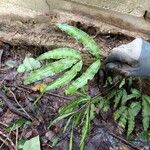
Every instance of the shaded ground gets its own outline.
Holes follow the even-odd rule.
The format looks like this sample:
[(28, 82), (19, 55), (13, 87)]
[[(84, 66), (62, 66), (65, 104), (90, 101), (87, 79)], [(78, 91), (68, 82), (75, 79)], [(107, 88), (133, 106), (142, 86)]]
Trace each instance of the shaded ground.
[[(0, 58), (0, 83), (1, 91), (3, 91), (4, 95), (0, 100), (0, 149), (3, 150), (10, 149), (17, 144), (16, 143), (22, 139), (29, 139), (36, 135), (40, 135), (43, 150), (51, 149), (55, 150), (67, 150), (68, 148), (69, 132), (65, 134), (61, 133), (62, 129), (63, 122), (58, 123), (57, 125), (48, 130), (47, 128), (50, 122), (57, 116), (58, 108), (68, 102), (72, 97), (66, 98), (63, 94), (62, 88), (54, 93), (49, 93), (43, 96), (39, 102), (38, 102), (36, 107), (33, 107), (33, 102), (38, 98), (40, 94), (38, 91), (34, 91), (33, 88), (36, 85), (25, 86), (22, 84), (23, 76), (19, 74), (17, 74), (16, 69), (18, 65), (22, 62), (26, 55), (36, 56), (43, 52), (47, 50), (47, 49), (43, 47), (25, 46), (14, 46), (4, 43), (0, 43), (0, 50), (1, 53)], [(113, 121), (111, 115), (111, 111), (107, 114), (98, 114), (95, 119), (92, 126), (91, 133), (87, 139), (86, 150), (101, 150), (118, 149), (122, 150), (135, 149), (141, 149), (145, 144), (145, 149), (149, 149), (148, 143), (144, 143), (138, 140), (139, 145), (134, 146), (134, 144), (125, 140), (125, 135), (123, 134), (123, 130), (118, 127)], [(95, 38), (96, 42), (101, 46), (103, 52), (107, 55), (112, 48), (121, 44), (129, 42), (132, 38), (125, 37), (122, 35), (104, 35), (95, 33), (95, 31), (92, 27), (87, 29), (83, 28), (80, 24), (77, 24), (78, 27), (86, 31)], [(6, 131), (6, 127), (16, 122), (14, 121), (21, 117), (22, 115), (19, 116), (14, 112), (4, 104), (2, 99), (7, 97), (12, 105), (16, 107), (17, 111), (22, 111), (19, 105), (24, 108), (25, 112), (25, 117), (33, 121), (30, 123), (22, 123), (21, 127), (16, 129), (12, 131)], [(91, 89), (94, 94), (99, 92), (97, 81), (97, 76), (92, 83)], [(74, 137), (74, 149), (78, 149), (77, 144), (78, 146), (79, 140), (78, 130), (77, 128)], [(3, 135), (7, 135), (9, 140), (6, 140), (6, 137)], [(52, 147), (52, 144), (56, 143), (56, 146)], [(7, 143), (10, 148), (8, 148)], [(12, 141), (13, 143), (9, 142)], [(1, 140), (4, 139), (4, 141)]]

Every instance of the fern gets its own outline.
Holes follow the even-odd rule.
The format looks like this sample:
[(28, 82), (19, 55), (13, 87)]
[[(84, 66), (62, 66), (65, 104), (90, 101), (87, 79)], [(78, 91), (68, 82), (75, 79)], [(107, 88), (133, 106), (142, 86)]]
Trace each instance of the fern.
[(121, 116), (126, 110), (127, 109), (126, 106), (123, 106), (121, 107), (117, 110), (116, 111), (114, 114), (114, 119), (117, 120), (121, 117)]
[(81, 60), (82, 58), (81, 59), (81, 54), (76, 50), (72, 48), (58, 48), (56, 49), (51, 50), (53, 51), (49, 51), (45, 53), (40, 55), (37, 59), (38, 60), (53, 59), (63, 59), (61, 58), (68, 59), (74, 59)]
[(80, 88), (87, 84), (88, 80), (91, 80), (95, 75), (98, 71), (100, 66), (100, 61), (98, 60), (92, 64), (86, 71), (87, 72), (85, 72), (77, 79), (68, 87), (65, 91), (66, 94), (70, 94), (74, 93)]
[(83, 127), (82, 128), (82, 133), (80, 143), (80, 150), (83, 150), (83, 147), (85, 139), (88, 133), (89, 127), (90, 119), (89, 115), (90, 117), (90, 106), (88, 106), (85, 113), (86, 113), (86, 116)]
[(144, 131), (147, 131), (150, 125), (150, 97), (145, 95), (143, 95), (142, 98), (142, 107), (143, 107), (142, 111), (143, 119), (143, 123)]
[(69, 83), (77, 74), (81, 69), (82, 67), (82, 61), (79, 62), (75, 65), (68, 71), (64, 73), (64, 75), (56, 80), (45, 88), (43, 92), (44, 92), (48, 91), (53, 90), (62, 86), (65, 84)]
[[(73, 80), (77, 74), (82, 68), (82, 63), (83, 61), (80, 52), (72, 48), (68, 48), (66, 47), (64, 48), (57, 48), (40, 55), (35, 61), (40, 63), (39, 61), (52, 59), (57, 61), (46, 65), (32, 72), (27, 77), (24, 81), (24, 85), (30, 84), (43, 79), (50, 76), (53, 76), (66, 70), (70, 68), (63, 76), (57, 79), (48, 85), (43, 91), (43, 92), (47, 92), (51, 90), (54, 90), (63, 86), (67, 84)], [(76, 39), (86, 47), (89, 51), (96, 59), (96, 61), (78, 78), (71, 83), (71, 84), (65, 91), (66, 94), (73, 94), (79, 89), (86, 85), (88, 81), (92, 79), (98, 71), (100, 67), (99, 50), (99, 49), (94, 40), (86, 33), (80, 30), (75, 27), (70, 26), (66, 24), (57, 24), (58, 27)], [(21, 67), (23, 73), (25, 70), (23, 63), (19, 69), (18, 67), (18, 71)], [(32, 68), (29, 69), (31, 70), (36, 69), (36, 67)], [(25, 63), (28, 64), (28, 63), (29, 62)]]
[(32, 72), (31, 73), (25, 80), (24, 83), (25, 85), (30, 84), (37, 81), (41, 80), (47, 77), (56, 75), (56, 74), (61, 72), (69, 68), (78, 61), (75, 59), (70, 60), (68, 59), (63, 59), (61, 60), (60, 60), (50, 64), (48, 64), (45, 66), (44, 66), (41, 68)]
[(67, 24), (57, 24), (57, 27), (63, 31), (64, 31), (69, 34), (69, 35), (73, 37), (87, 48), (91, 54), (95, 57), (99, 59), (99, 48), (94, 40), (86, 33), (81, 30), (78, 29), (78, 28), (71, 26)]
[(37, 60), (33, 59), (35, 58), (30, 57), (26, 57), (23, 62), (23, 64), (19, 65), (18, 69), (16, 70), (20, 73), (28, 72), (41, 67), (41, 63)]
[(141, 103), (139, 102), (133, 102), (128, 109), (128, 128), (127, 135), (129, 136), (131, 134), (135, 127), (135, 118), (140, 111), (141, 109)]
[(101, 98), (99, 102), (99, 105), (100, 109), (104, 111), (105, 112), (107, 112), (109, 109), (110, 105), (108, 100), (104, 98)]
[[(50, 127), (55, 124), (59, 121), (63, 119), (68, 118), (68, 119), (64, 127), (64, 131), (66, 131), (66, 129), (73, 125), (73, 129), (80, 125), (82, 127), (80, 133), (81, 137), (80, 142), (79, 148), (80, 146), (80, 150), (83, 150), (84, 148), (84, 146), (85, 140), (90, 130), (90, 126), (91, 122), (95, 117), (94, 117), (95, 115), (97, 106), (104, 100), (102, 97), (98, 96), (92, 97), (85, 93), (85, 89), (84, 91), (83, 89), (84, 93), (80, 93), (78, 97), (75, 99), (74, 99), (67, 104), (61, 108), (60, 108), (59, 112), (59, 116), (51, 123), (49, 127)], [(72, 147), (72, 127), (71, 129), (71, 135), (70, 139), (71, 143), (70, 142), (70, 147)], [(106, 107), (103, 105), (104, 106), (102, 109)]]
[(116, 91), (116, 94), (114, 100), (114, 104), (115, 102), (114, 106), (115, 110), (117, 108), (122, 98), (123, 94), (123, 90), (122, 89), (118, 89), (120, 90)]
[(126, 129), (128, 129), (127, 133), (128, 137), (133, 131), (135, 126), (135, 118), (140, 111), (141, 109), (141, 103), (139, 102), (133, 102), (129, 107), (125, 106), (121, 106), (114, 114), (114, 117), (117, 122), (118, 120), (118, 124), (123, 128), (127, 127), (125, 126), (129, 127)]

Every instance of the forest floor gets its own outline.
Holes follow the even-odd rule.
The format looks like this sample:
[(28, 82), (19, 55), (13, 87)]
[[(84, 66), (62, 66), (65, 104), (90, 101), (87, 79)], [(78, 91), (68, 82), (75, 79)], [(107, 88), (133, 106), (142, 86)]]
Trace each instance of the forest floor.
[[(0, 150), (12, 149), (19, 143), (24, 140), (27, 140), (39, 134), (43, 150), (67, 150), (70, 133), (62, 133), (62, 126), (64, 122), (62, 121), (58, 123), (50, 129), (47, 128), (51, 121), (56, 118), (59, 108), (67, 103), (73, 97), (65, 97), (63, 93), (63, 89), (58, 90), (54, 92), (50, 92), (46, 94), (38, 101), (37, 105), (33, 107), (33, 103), (40, 95), (39, 91), (37, 90), (36, 83), (25, 87), (22, 83), (24, 76), (17, 73), (17, 68), (19, 64), (21, 64), (25, 57), (25, 56), (30, 55), (34, 57), (48, 50), (43, 47), (28, 46), (24, 45), (13, 46), (13, 45), (1, 42), (0, 45), (0, 106)], [(123, 150), (142, 149), (144, 146), (149, 149), (148, 143), (144, 143), (142, 140), (128, 141), (124, 132), (113, 120), (111, 112), (106, 113), (100, 112), (96, 116), (92, 124), (91, 131), (86, 141), (86, 150)], [(102, 50), (108, 54), (112, 48), (113, 48), (124, 43), (127, 43), (133, 39), (122, 35), (112, 35), (108, 34), (104, 35), (100, 34), (95, 37), (96, 42), (101, 46)], [(94, 93), (99, 93), (100, 91), (98, 84), (98, 74), (90, 85), (91, 89)], [(77, 150), (78, 149), (79, 139), (78, 129), (76, 129), (76, 133), (74, 135), (74, 149)]]

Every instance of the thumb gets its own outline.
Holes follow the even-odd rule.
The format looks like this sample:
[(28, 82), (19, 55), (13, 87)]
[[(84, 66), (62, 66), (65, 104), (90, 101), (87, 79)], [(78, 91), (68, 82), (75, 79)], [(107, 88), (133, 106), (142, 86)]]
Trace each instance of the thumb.
[(131, 67), (131, 66), (117, 62), (113, 63), (107, 63), (105, 66), (106, 71), (109, 72), (121, 74), (127, 76), (135, 76), (139, 73), (139, 69), (137, 67), (136, 69)]

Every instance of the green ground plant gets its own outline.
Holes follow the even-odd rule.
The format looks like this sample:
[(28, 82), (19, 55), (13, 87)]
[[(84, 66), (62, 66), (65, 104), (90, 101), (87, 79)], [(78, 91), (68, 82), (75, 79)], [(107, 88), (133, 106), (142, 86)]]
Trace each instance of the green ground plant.
[[(30, 84), (35, 82), (47, 78), (45, 77), (50, 77), (63, 72), (65, 71), (65, 73), (60, 77), (54, 81), (50, 83), (44, 88), (43, 93), (49, 91), (54, 90), (63, 86), (67, 84), (69, 84), (65, 91), (66, 95), (75, 93), (76, 91), (86, 85), (88, 81), (89, 80), (93, 79), (93, 78), (98, 71), (100, 67), (100, 59), (99, 50), (100, 50), (96, 43), (88, 34), (77, 28), (66, 24), (57, 24), (57, 27), (63, 31), (67, 33), (74, 38), (79, 42), (83, 44), (90, 54), (94, 57), (94, 61), (81, 76), (77, 77), (76, 78), (77, 75), (81, 70), (83, 66), (83, 60), (81, 56), (80, 52), (72, 48), (65, 47), (61, 48), (57, 48), (53, 50), (47, 52), (41, 55), (37, 58), (36, 59), (30, 58), (25, 58), (25, 59), (22, 64), (18, 67), (18, 72), (22, 73), (31, 71), (30, 73), (24, 81), (24, 85)], [(53, 60), (53, 62), (45, 65), (41, 67), (41, 61), (45, 61), (48, 60)]]
[[(131, 84), (126, 83), (130, 81), (126, 79), (126, 82), (124, 78), (123, 80), (117, 88), (110, 93), (108, 101), (113, 101), (114, 117), (114, 118), (122, 128), (127, 128), (127, 137), (128, 135), (128, 138), (135, 128), (135, 123), (137, 115), (141, 112), (142, 114), (142, 118), (143, 128), (145, 133), (148, 134), (148, 130), (150, 125), (150, 96), (143, 94), (138, 90), (134, 88), (133, 88)], [(127, 85), (129, 85), (128, 87), (124, 87)]]
[(49, 128), (53, 125), (57, 123), (59, 121), (63, 119), (67, 119), (66, 123), (64, 127), (64, 133), (65, 131), (70, 129), (71, 130), (70, 141), (70, 148), (68, 149), (72, 150), (73, 136), (74, 131), (77, 127), (81, 127), (80, 134), (81, 134), (80, 141), (80, 146), (79, 144), (80, 150), (83, 150), (84, 148), (85, 139), (90, 131), (91, 123), (92, 121), (95, 117), (97, 108), (101, 108), (104, 112), (108, 111), (109, 107), (109, 102), (104, 99), (103, 97), (99, 96), (91, 97), (85, 89), (82, 89), (82, 91), (77, 93), (78, 94), (77, 98), (76, 98), (71, 101), (66, 105), (61, 108), (60, 107), (58, 118), (57, 118), (50, 124)]
[[(49, 127), (55, 124), (62, 119), (66, 119), (66, 124), (64, 127), (64, 133), (66, 130), (70, 130), (70, 140), (69, 149), (72, 150), (73, 146), (73, 139), (74, 129), (77, 127), (81, 127), (80, 134), (81, 134), (80, 143), (80, 150), (84, 149), (85, 140), (87, 136), (90, 131), (90, 127), (93, 120), (96, 114), (96, 109), (98, 108), (106, 112), (112, 107), (110, 107), (113, 103), (114, 118), (122, 128), (127, 128), (127, 136), (129, 137), (135, 128), (135, 124), (136, 118), (141, 111), (142, 113), (142, 117), (144, 132), (147, 133), (150, 125), (150, 96), (142, 94), (139, 90), (133, 88), (128, 79), (123, 79), (119, 85), (111, 90), (107, 95), (91, 97), (85, 89), (85, 86), (89, 80), (93, 79), (96, 74), (100, 68), (101, 62), (100, 60), (99, 49), (95, 42), (89, 35), (82, 31), (76, 28), (66, 24), (57, 24), (57, 27), (71, 36), (84, 45), (84, 46), (93, 57), (94, 61), (81, 76), (77, 77), (83, 66), (83, 60), (79, 51), (69, 47), (57, 48), (40, 55), (40, 56), (35, 59), (31, 58), (25, 58), (24, 62), (19, 66), (18, 71), (22, 73), (27, 72), (31, 72), (24, 81), (24, 85), (30, 84), (43, 79), (56, 75), (60, 73), (64, 73), (62, 76), (50, 83), (44, 88), (43, 93), (59, 88), (67, 84), (68, 85), (65, 91), (65, 95), (71, 94), (75, 94), (77, 97), (64, 106), (59, 110), (59, 114), (57, 118), (51, 123)], [(111, 84), (111, 79), (106, 80)], [(42, 64), (44, 60), (45, 64), (43, 66)], [(126, 87), (128, 84), (128, 88)]]

